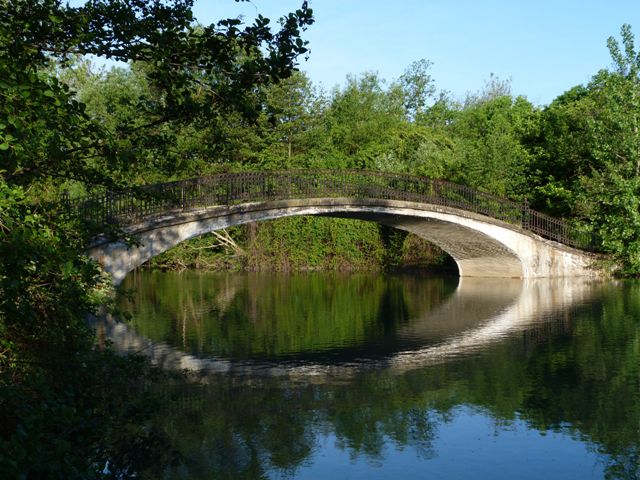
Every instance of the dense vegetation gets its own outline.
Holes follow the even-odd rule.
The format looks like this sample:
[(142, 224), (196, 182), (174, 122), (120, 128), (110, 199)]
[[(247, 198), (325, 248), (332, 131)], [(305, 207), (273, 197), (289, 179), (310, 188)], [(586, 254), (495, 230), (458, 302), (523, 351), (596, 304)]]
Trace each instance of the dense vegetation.
[[(389, 82), (370, 72), (348, 77), (345, 84), (328, 92), (316, 88), (302, 72), (253, 92), (251, 100), (260, 106), (249, 116), (233, 111), (198, 116), (194, 121), (173, 120), (156, 125), (155, 106), (164, 102), (163, 92), (154, 88), (147, 62), (134, 62), (123, 68), (97, 69), (83, 58), (56, 72), (62, 81), (74, 88), (88, 115), (106, 129), (122, 159), (136, 159), (117, 171), (120, 180), (138, 184), (226, 171), (296, 168), (349, 168), (410, 173), (446, 179), (519, 201), (528, 200), (533, 208), (568, 220), (599, 237), (603, 249), (622, 265), (622, 273), (634, 275), (640, 273), (639, 212), (640, 133), (638, 127), (640, 88), (640, 60), (629, 25), (622, 27), (622, 41), (608, 39), (614, 69), (598, 71), (587, 85), (580, 85), (559, 96), (550, 105), (540, 107), (511, 92), (509, 82), (492, 76), (479, 92), (457, 100), (435, 85), (428, 60), (421, 60), (409, 65), (401, 77)], [(363, 269), (392, 267), (403, 264), (403, 237), (390, 246), (386, 230), (343, 220), (337, 228), (327, 219), (295, 219), (234, 229), (225, 233), (226, 242), (213, 234), (182, 246), (155, 260), (154, 265), (246, 269)], [(442, 262), (442, 252), (423, 244), (413, 252), (428, 263)], [(64, 187), (74, 192), (73, 182)]]
[[(59, 211), (54, 201), (66, 190), (72, 195), (228, 170), (304, 167), (359, 168), (417, 173), (452, 180), (516, 199), (528, 198), (536, 208), (570, 219), (599, 234), (604, 248), (632, 275), (640, 273), (640, 213), (638, 209), (640, 161), (639, 105), (640, 99), (640, 61), (629, 26), (622, 28), (622, 44), (609, 40), (615, 69), (599, 71), (588, 85), (576, 87), (542, 109), (511, 93), (507, 84), (493, 77), (482, 91), (459, 102), (435, 88), (426, 60), (414, 63), (399, 79), (388, 84), (372, 73), (349, 78), (345, 86), (328, 93), (318, 91), (302, 73), (293, 74), (298, 56), (308, 53), (301, 32), (314, 21), (307, 5), (283, 18), (275, 33), (263, 16), (247, 27), (234, 18), (208, 26), (196, 24), (191, 12), (192, 0), (144, 1), (95, 0), (80, 7), (66, 7), (58, 0), (8, 0), (0, 3), (0, 356), (0, 475), (68, 478), (133, 475), (145, 456), (135, 457), (127, 444), (153, 446), (162, 441), (144, 421), (148, 403), (137, 385), (150, 374), (143, 361), (123, 360), (93, 349), (93, 340), (83, 323), (84, 314), (103, 302), (99, 271), (80, 253), (90, 233), (79, 226), (73, 217)], [(322, 232), (308, 255), (326, 257), (327, 247), (349, 245), (331, 265), (355, 265), (372, 252), (379, 265), (394, 265), (413, 247), (404, 245), (404, 237), (381, 230), (370, 236), (367, 229), (296, 220), (258, 229), (229, 232), (222, 265), (251, 248), (268, 262), (277, 257), (290, 265), (297, 252), (268, 251), (283, 234), (299, 246), (310, 228)], [(86, 54), (127, 62), (128, 67), (96, 72), (86, 59)], [(111, 403), (125, 398), (131, 413)], [(317, 266), (307, 257), (295, 261), (301, 266)], [(210, 243), (190, 247), (208, 251)], [(252, 267), (246, 258), (236, 265)]]
[[(95, 340), (84, 319), (104, 301), (106, 288), (95, 265), (82, 255), (89, 234), (74, 218), (58, 210), (54, 201), (63, 189), (89, 192), (124, 185), (142, 169), (150, 171), (155, 158), (162, 158), (157, 171), (169, 171), (174, 128), (196, 125), (203, 119), (235, 114), (252, 118), (259, 109), (252, 93), (262, 85), (290, 76), (297, 57), (307, 51), (300, 32), (313, 20), (307, 5), (283, 18), (276, 33), (262, 16), (246, 28), (233, 18), (210, 26), (194, 25), (191, 0), (157, 1), (93, 1), (74, 9), (57, 0), (30, 1), (14, 0), (0, 2), (0, 265), (0, 478), (133, 478), (150, 462), (166, 463), (173, 453), (148, 420), (154, 404), (145, 387), (157, 375), (143, 359), (117, 357), (109, 350), (94, 349)], [(144, 62), (146, 87), (155, 92), (157, 101), (140, 104), (141, 116), (110, 125), (92, 113), (63, 76), (74, 69), (76, 58), (91, 54), (123, 61)]]

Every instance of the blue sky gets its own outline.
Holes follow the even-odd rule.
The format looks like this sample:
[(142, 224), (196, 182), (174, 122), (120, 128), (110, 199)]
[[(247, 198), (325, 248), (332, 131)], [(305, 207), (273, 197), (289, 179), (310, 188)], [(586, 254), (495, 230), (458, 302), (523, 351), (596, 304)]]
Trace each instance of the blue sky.
[[(546, 104), (574, 85), (585, 83), (600, 69), (612, 65), (605, 41), (611, 35), (618, 37), (622, 23), (630, 23), (640, 45), (640, 2), (628, 0), (584, 1), (564, 0), (509, 1), (487, 0), (310, 0), (316, 21), (305, 34), (311, 49), (310, 60), (299, 65), (315, 83), (330, 89), (336, 85), (343, 85), (348, 74), (376, 71), (383, 78), (390, 80), (397, 78), (411, 62), (424, 58), (433, 62), (431, 72), (439, 89), (450, 91), (454, 97), (462, 98), (467, 92), (479, 91), (492, 72), (503, 79), (511, 79), (513, 93), (524, 95), (535, 104)], [(224, 17), (242, 14), (248, 23), (258, 12), (274, 20), (284, 13), (299, 8), (302, 0), (254, 0), (250, 3), (237, 3), (232, 0), (196, 0), (195, 15), (203, 23), (210, 23)]]

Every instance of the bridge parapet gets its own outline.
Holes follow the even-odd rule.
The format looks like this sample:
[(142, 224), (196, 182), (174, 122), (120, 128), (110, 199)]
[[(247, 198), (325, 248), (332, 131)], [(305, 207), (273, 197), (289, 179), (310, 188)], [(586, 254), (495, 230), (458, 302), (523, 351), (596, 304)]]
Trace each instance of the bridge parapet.
[(85, 221), (100, 225), (117, 224), (125, 226), (134, 224), (155, 215), (215, 206), (229, 206), (243, 203), (293, 199), (345, 197), (355, 198), (405, 201), (449, 207), (487, 216), (507, 223), (568, 246), (588, 251), (595, 251), (596, 245), (591, 235), (568, 223), (530, 209), (527, 203), (519, 203), (454, 183), (410, 175), (354, 170), (287, 170), (276, 171), (228, 173), (145, 186), (97, 196), (68, 200), (69, 208), (78, 212)]

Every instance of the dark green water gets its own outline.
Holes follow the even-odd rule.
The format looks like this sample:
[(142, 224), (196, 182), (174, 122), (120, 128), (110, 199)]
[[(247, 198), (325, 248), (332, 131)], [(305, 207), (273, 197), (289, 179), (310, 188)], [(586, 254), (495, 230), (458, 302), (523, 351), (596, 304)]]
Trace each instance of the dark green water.
[(273, 276), (135, 272), (123, 285), (136, 290), (119, 304), (133, 314), (129, 329), (113, 324), (105, 330), (123, 350), (144, 350), (165, 367), (193, 367), (203, 383), (181, 386), (160, 424), (180, 454), (180, 463), (166, 472), (167, 478), (438, 478), (545, 479), (640, 478), (640, 282), (476, 280), (382, 275), (325, 275)]

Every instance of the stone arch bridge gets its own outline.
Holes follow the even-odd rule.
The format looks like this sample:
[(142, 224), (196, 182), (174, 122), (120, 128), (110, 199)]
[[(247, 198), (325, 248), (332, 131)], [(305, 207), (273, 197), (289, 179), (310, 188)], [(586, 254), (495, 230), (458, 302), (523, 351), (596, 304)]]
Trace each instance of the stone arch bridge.
[(532, 210), (528, 206), (448, 182), (407, 175), (361, 171), (329, 170), (298, 170), (223, 174), (154, 185), (88, 198), (68, 200), (70, 208), (76, 210), (84, 220), (99, 226), (118, 225), (136, 240), (133, 244), (101, 235), (94, 239), (87, 252), (112, 276), (115, 285), (120, 283), (127, 273), (157, 255), (188, 239), (216, 230), (246, 223), (299, 215), (319, 215), (373, 221), (413, 233), (439, 246), (455, 259), (461, 277), (500, 277), (525, 278), (579, 276), (596, 276), (598, 272), (594, 265), (595, 255), (587, 252), (592, 248), (591, 239), (564, 222)]

